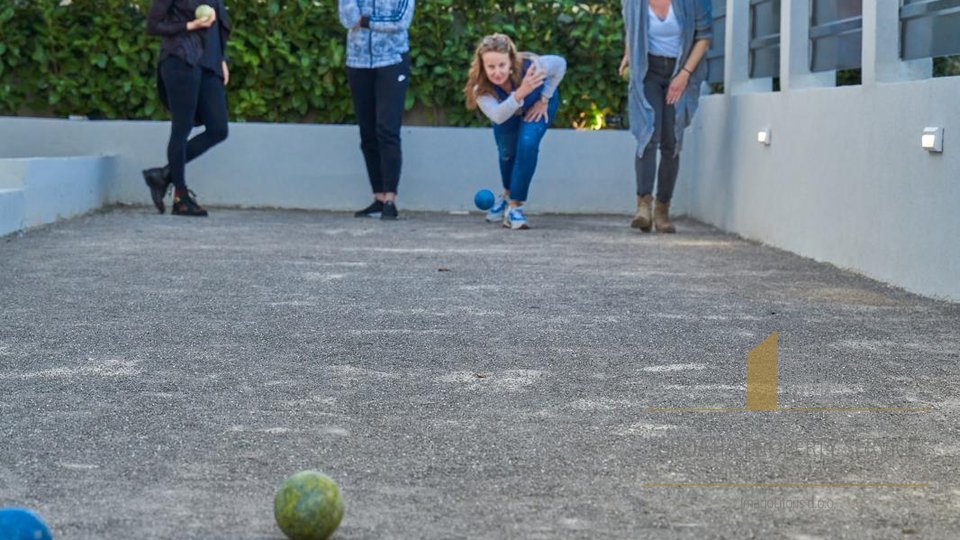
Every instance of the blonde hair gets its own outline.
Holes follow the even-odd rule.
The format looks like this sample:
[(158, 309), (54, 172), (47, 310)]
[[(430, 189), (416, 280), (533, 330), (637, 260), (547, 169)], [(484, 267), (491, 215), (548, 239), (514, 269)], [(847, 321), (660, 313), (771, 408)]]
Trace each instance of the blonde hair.
[(487, 77), (483, 64), (483, 54), (490, 52), (507, 54), (512, 65), (510, 79), (516, 87), (521, 84), (522, 66), (524, 55), (518, 52), (514, 43), (509, 36), (499, 33), (494, 33), (483, 38), (477, 46), (468, 74), (468, 78), (463, 91), (467, 109), (474, 110), (477, 106), (477, 97), (485, 95), (495, 95), (493, 84)]

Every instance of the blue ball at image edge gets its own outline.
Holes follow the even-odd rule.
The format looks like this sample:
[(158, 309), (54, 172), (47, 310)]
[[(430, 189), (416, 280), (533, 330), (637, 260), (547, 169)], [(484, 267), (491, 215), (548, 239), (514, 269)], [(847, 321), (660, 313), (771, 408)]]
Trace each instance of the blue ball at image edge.
[(0, 538), (7, 540), (51, 540), (52, 538), (48, 528), (39, 516), (28, 509), (13, 507), (0, 508)]
[(495, 196), (490, 190), (482, 189), (476, 193), (474, 200), (476, 206), (481, 210), (487, 210), (491, 208), (495, 202)]

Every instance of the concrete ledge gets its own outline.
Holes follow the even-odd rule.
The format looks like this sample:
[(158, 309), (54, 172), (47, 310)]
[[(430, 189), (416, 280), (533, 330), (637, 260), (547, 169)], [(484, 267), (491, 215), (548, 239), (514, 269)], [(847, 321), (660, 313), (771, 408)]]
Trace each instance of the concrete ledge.
[[(199, 159), (188, 167), (188, 181), (207, 204), (249, 207), (269, 207), (326, 210), (354, 210), (370, 202), (370, 187), (359, 146), (359, 135), (356, 126), (319, 126), (242, 124), (231, 126), (231, 137), (212, 159)], [(626, 132), (586, 132), (570, 130), (551, 130), (542, 142), (537, 171), (530, 188), (529, 209), (533, 212), (579, 213), (623, 213), (633, 208), (633, 138)], [(404, 154), (403, 171), (399, 190), (401, 210), (450, 211), (474, 209), (473, 194), (483, 187), (499, 192), (501, 185), (496, 148), (491, 129), (406, 127), (402, 131)], [(147, 203), (147, 191), (140, 183), (125, 180), (120, 200)], [(153, 154), (164, 147), (163, 139), (157, 141)]]
[(114, 163), (113, 156), (57, 157), (0, 159), (0, 214), (0, 235), (57, 221), (98, 209), (107, 202), (106, 188)]
[[(862, 87), (816, 88), (764, 94), (706, 96), (688, 133), (678, 188), (686, 191), (690, 216), (719, 228), (932, 297), (960, 301), (960, 249), (956, 248), (960, 232), (960, 184), (956, 171), (960, 170), (960, 146), (947, 135), (943, 154), (928, 153), (919, 146), (924, 126), (941, 126), (946, 133), (956, 134), (960, 125), (960, 109), (949, 105), (960, 92), (960, 76)], [(772, 145), (757, 143), (758, 130), (772, 129)]]
[[(228, 140), (187, 165), (187, 182), (205, 205), (323, 210), (354, 210), (369, 203), (370, 189), (360, 147), (358, 128), (352, 125), (232, 123)], [(634, 139), (627, 131), (581, 131), (553, 128), (542, 141), (537, 170), (530, 189), (529, 208), (530, 212), (629, 214), (635, 209)], [(107, 188), (109, 203), (150, 205), (149, 194), (140, 175), (142, 169), (163, 164), (170, 126), (168, 122), (124, 121), (75, 121), (55, 119), (0, 118), (0, 139), (5, 143), (0, 157), (89, 155), (107, 153), (119, 157)], [(500, 189), (500, 176), (495, 142), (490, 128), (456, 128), (404, 127), (402, 133), (404, 165), (399, 189), (401, 210), (446, 211), (471, 209), (473, 194), (480, 188)], [(684, 199), (679, 193), (673, 209), (677, 215), (684, 213)]]
[(6, 235), (19, 230), (23, 229), (24, 213), (24, 193), (22, 189), (0, 188), (0, 236)]

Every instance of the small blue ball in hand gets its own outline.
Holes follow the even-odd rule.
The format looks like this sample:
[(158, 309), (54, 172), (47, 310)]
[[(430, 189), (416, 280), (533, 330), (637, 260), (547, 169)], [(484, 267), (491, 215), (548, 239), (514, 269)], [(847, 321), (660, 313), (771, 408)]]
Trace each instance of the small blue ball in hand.
[(481, 210), (488, 210), (495, 204), (495, 197), (492, 191), (485, 189), (481, 189), (476, 194), (474, 198), (475, 205)]

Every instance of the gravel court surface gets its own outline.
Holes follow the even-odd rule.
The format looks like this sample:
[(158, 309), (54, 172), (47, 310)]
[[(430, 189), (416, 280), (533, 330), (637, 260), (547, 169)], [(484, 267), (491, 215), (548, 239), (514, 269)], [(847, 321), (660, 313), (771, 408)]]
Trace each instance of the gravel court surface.
[[(335, 213), (212, 209), (209, 220), (153, 215), (148, 208), (118, 208), (0, 239), (0, 505), (37, 509), (60, 538), (282, 538), (272, 516), (272, 494), (286, 476), (301, 469), (320, 469), (339, 481), (348, 508), (336, 538), (954, 538), (960, 536), (957, 426), (960, 305), (923, 298), (850, 273), (680, 219), (676, 235), (643, 234), (628, 228), (629, 217), (530, 215), (531, 231), (508, 231), (472, 215), (405, 213), (393, 224)], [(744, 411), (746, 355), (773, 331), (779, 332), (779, 411)]]

